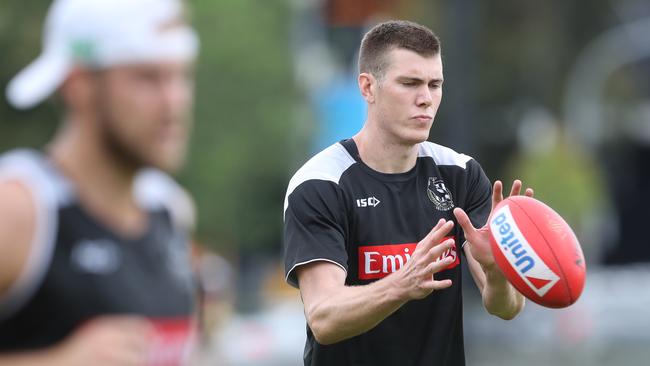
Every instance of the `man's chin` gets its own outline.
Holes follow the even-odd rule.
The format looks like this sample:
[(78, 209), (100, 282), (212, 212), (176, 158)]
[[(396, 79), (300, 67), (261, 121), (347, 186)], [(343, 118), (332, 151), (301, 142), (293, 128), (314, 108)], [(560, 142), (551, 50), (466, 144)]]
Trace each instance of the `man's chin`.
[(181, 169), (185, 162), (186, 154), (185, 149), (179, 146), (160, 146), (157, 148), (151, 148), (141, 152), (140, 156), (145, 164), (150, 167), (158, 169), (168, 173), (174, 173)]
[(407, 136), (403, 137), (403, 141), (405, 145), (415, 145), (419, 144), (428, 140), (429, 134), (427, 133), (428, 134), (421, 133), (423, 134), (414, 134)]
[(151, 159), (148, 164), (149, 166), (163, 171), (170, 174), (173, 174), (179, 171), (182, 167), (184, 162), (183, 158), (172, 157), (168, 158), (163, 158), (159, 157), (155, 159)]

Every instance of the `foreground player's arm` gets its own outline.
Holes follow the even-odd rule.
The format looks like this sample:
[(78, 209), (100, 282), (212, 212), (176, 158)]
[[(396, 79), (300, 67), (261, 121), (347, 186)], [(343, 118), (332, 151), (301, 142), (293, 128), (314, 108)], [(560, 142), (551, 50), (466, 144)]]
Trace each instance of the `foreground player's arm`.
[[(0, 184), (0, 235), (0, 301), (4, 302), (9, 291), (22, 272), (27, 262), (30, 253), (32, 239), (35, 229), (36, 210), (31, 195), (23, 185), (16, 181), (7, 181)], [(18, 354), (0, 354), (0, 366), (47, 365), (49, 360), (45, 352), (22, 352)]]
[[(0, 226), (0, 304), (4, 302), (9, 290), (22, 272), (27, 262), (31, 249), (31, 244), (35, 229), (36, 210), (30, 193), (22, 184), (16, 181), (5, 181), (0, 184)], [(1, 305), (0, 312), (4, 310)]]
[[(37, 350), (29, 350), (18, 352), (0, 353), (0, 366), (83, 366), (87, 365), (112, 366), (143, 365), (148, 351), (148, 344), (151, 333), (150, 325), (143, 319), (124, 316), (102, 317), (92, 321), (76, 331), (63, 341), (51, 347)], [(2, 306), (12, 287), (24, 270), (33, 247), (32, 243), (37, 224), (37, 210), (31, 194), (22, 183), (15, 181), (0, 182), (0, 248), (0, 311), (6, 311)]]
[(445, 268), (451, 262), (451, 258), (435, 262), (438, 257), (453, 245), (453, 240), (449, 239), (437, 245), (453, 226), (453, 222), (441, 220), (417, 246), (410, 260), (398, 271), (382, 279), (367, 285), (359, 286), (345, 286), (346, 273), (338, 266), (322, 260), (297, 267), (297, 275), (307, 321), (317, 341), (322, 344), (332, 344), (361, 334), (373, 328), (404, 304), (410, 300), (424, 298), (436, 290), (440, 290), (451, 286), (451, 280), (438, 281), (434, 279), (434, 274)]
[(506, 320), (512, 319), (520, 313), (523, 308), (525, 303), (525, 299), (507, 280), (495, 264), (484, 266), (479, 263), (472, 255), (470, 246), (466, 245), (464, 249), (471, 274), (481, 293), (484, 306), (487, 311), (491, 314)]
[[(463, 229), (467, 242), (464, 249), (470, 271), (481, 293), (484, 306), (489, 313), (507, 320), (511, 319), (520, 313), (524, 306), (525, 299), (507, 280), (497, 266), (493, 257), (489, 241), (489, 234), (487, 226), (475, 229), (466, 213), (461, 208), (456, 208), (454, 212), (459, 224)], [(492, 201), (492, 209), (503, 200), (501, 181), (496, 181), (493, 188)], [(517, 180), (512, 185), (511, 195), (519, 195), (522, 187), (521, 181)], [(534, 192), (530, 188), (525, 191), (526, 196), (532, 197)]]

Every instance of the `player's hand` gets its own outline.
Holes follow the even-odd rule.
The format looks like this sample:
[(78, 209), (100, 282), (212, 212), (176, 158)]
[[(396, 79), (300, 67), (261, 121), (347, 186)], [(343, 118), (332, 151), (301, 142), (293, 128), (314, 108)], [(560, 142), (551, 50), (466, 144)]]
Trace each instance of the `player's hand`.
[(448, 279), (440, 281), (435, 280), (435, 274), (448, 266), (453, 260), (450, 256), (442, 260), (436, 261), (443, 253), (451, 248), (454, 244), (454, 239), (448, 239), (441, 243), (440, 242), (450, 231), (453, 227), (453, 221), (448, 221), (441, 219), (425, 238), (418, 243), (410, 259), (395, 274), (394, 278), (397, 282), (397, 286), (404, 295), (405, 299), (420, 299), (425, 297), (435, 290), (439, 290), (447, 288), (452, 285), (452, 281)]
[(84, 324), (52, 351), (53, 364), (71, 366), (141, 366), (146, 365), (150, 346), (150, 342), (153, 336), (153, 326), (146, 320), (140, 317), (130, 316), (102, 316)]
[[(480, 229), (474, 228), (467, 214), (460, 208), (455, 208), (453, 212), (459, 224), (463, 230), (466, 239), (468, 243), (468, 249), (476, 260), (485, 268), (491, 268), (494, 264), (494, 258), (491, 250), (490, 243), (489, 233), (487, 224)], [(497, 180), (494, 184), (493, 189), (491, 214), (495, 208), (503, 199), (503, 190), (502, 183)], [(523, 183), (519, 180), (514, 180), (509, 196), (520, 195)], [(533, 188), (527, 188), (524, 193), (527, 197), (533, 197), (534, 193)]]

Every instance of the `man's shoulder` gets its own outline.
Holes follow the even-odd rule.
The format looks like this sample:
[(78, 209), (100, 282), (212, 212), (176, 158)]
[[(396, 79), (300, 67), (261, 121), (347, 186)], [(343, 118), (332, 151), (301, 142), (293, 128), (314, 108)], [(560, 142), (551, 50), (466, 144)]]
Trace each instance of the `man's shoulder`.
[(310, 159), (299, 169), (295, 173), (289, 183), (289, 191), (308, 180), (323, 180), (338, 183), (343, 173), (351, 166), (355, 163), (355, 160), (340, 143), (336, 143), (323, 150), (315, 155)]
[(43, 154), (37, 150), (26, 148), (19, 148), (3, 152), (5, 153), (0, 154), (0, 177), (7, 176), (11, 174), (18, 174), (16, 173), (36, 170), (40, 170), (43, 164), (44, 158)]
[(32, 149), (22, 148), (20, 149), (11, 150), (0, 155), (0, 182), (17, 182), (25, 188), (39, 205), (44, 205), (51, 208), (68, 201), (73, 192), (69, 182), (60, 174), (42, 152)]
[(30, 180), (39, 180), (42, 176), (44, 172), (42, 168), (43, 155), (39, 151), (27, 148), (19, 148), (3, 152), (0, 156), (0, 197), (3, 203), (0, 208), (7, 209), (9, 204), (18, 206), (31, 205), (33, 193), (29, 189)]
[(346, 170), (356, 162), (342, 144), (336, 143), (316, 154), (298, 169), (289, 182), (285, 197), (284, 210), (287, 210), (289, 196), (300, 186), (308, 182), (314, 182), (319, 185), (322, 182), (329, 182), (338, 185), (341, 177)]
[[(9, 228), (14, 227), (12, 223), (33, 221), (36, 215), (34, 198), (32, 193), (23, 181), (19, 179), (5, 179), (0, 181), (0, 202), (3, 202), (0, 206), (0, 215), (1, 219), (0, 227), (5, 225)], [(15, 230), (9, 230), (6, 232), (12, 232)]]
[(471, 156), (458, 152), (451, 148), (431, 142), (426, 141), (419, 144), (418, 149), (419, 147), (418, 156), (421, 157), (427, 157), (432, 158), (436, 165), (443, 166), (457, 166), (466, 169), (469, 161), (474, 160)]
[(56, 173), (49, 164), (45, 156), (40, 151), (29, 149), (16, 149), (3, 153), (0, 157), (0, 218), (0, 246), (4, 248), (6, 254), (13, 251), (23, 253), (29, 249), (33, 242), (47, 241), (46, 235), (52, 231), (56, 215), (56, 210), (62, 202), (68, 198), (69, 188), (58, 178)]

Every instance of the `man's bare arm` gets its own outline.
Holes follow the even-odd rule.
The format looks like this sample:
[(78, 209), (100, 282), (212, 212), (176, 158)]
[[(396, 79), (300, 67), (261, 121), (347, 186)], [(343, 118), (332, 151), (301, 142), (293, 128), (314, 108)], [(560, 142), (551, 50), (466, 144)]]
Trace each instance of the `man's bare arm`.
[(448, 266), (451, 259), (436, 261), (442, 253), (452, 247), (453, 239), (441, 241), (453, 226), (453, 222), (441, 220), (433, 229), (417, 246), (410, 260), (396, 272), (382, 279), (367, 285), (359, 286), (345, 286), (345, 272), (339, 267), (329, 262), (314, 262), (297, 268), (297, 275), (307, 321), (317, 341), (322, 344), (332, 344), (361, 334), (373, 328), (407, 302), (411, 300), (424, 298), (436, 290), (441, 290), (452, 285), (451, 280), (436, 281), (433, 275)]

